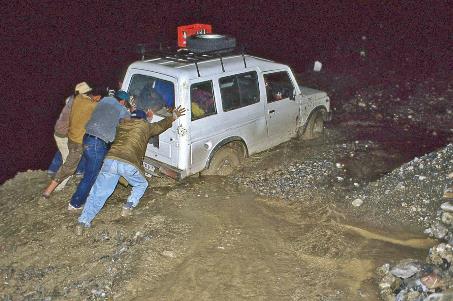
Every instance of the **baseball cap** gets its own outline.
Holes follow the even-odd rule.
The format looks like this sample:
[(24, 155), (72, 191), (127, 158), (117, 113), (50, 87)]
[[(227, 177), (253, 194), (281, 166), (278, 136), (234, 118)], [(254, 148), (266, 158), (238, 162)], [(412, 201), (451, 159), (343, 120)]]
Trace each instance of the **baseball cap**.
[(115, 93), (115, 97), (129, 102), (130, 98), (130, 96), (128, 92), (121, 90), (120, 90)]
[(84, 94), (89, 92), (93, 89), (85, 82), (80, 82), (82, 83), (78, 83), (75, 88), (75, 91), (81, 94)]
[(147, 115), (143, 110), (142, 110), (136, 110), (131, 113), (131, 118), (140, 119), (145, 119), (146, 121)]

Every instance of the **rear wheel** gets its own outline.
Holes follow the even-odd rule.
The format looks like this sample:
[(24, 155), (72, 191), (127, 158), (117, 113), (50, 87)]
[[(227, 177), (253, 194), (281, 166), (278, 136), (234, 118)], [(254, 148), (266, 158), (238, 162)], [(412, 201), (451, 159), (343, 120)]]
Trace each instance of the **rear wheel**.
[(318, 138), (322, 136), (324, 132), (324, 119), (323, 115), (321, 111), (316, 111), (318, 112), (313, 113), (306, 125), (305, 128), (300, 128), (299, 131), (299, 136), (303, 140), (310, 140)]
[(232, 174), (235, 169), (240, 165), (242, 157), (243, 157), (242, 153), (238, 149), (228, 146), (224, 146), (216, 152), (211, 160), (208, 168), (201, 172), (202, 175), (215, 175), (224, 176)]

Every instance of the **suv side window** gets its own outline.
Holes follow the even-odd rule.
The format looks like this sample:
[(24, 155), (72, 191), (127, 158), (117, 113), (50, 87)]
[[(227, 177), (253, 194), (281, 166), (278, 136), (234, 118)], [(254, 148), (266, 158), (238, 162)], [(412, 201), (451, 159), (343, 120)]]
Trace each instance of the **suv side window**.
[(217, 112), (216, 108), (212, 81), (207, 81), (203, 82), (197, 83), (191, 85), (190, 93), (191, 105), (191, 115), (192, 121), (211, 115), (216, 114)]
[(251, 72), (225, 77), (219, 79), (220, 93), (221, 91), (223, 110), (228, 111), (243, 107), (259, 102), (259, 90), (257, 72)]
[(277, 72), (263, 75), (266, 87), (267, 99), (268, 103), (291, 97), (294, 92), (294, 87), (292, 82), (287, 72), (286, 71)]

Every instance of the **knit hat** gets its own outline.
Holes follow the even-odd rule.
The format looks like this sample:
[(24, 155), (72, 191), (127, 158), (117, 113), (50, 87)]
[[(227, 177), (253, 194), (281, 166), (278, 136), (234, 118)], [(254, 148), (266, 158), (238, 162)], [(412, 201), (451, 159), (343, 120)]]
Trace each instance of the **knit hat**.
[(142, 110), (136, 110), (131, 113), (131, 118), (140, 119), (145, 119), (146, 121), (147, 115), (143, 110)]
[(121, 100), (125, 100), (125, 101), (129, 102), (130, 98), (130, 96), (128, 92), (121, 90), (120, 90), (115, 93), (115, 97)]
[(75, 88), (75, 92), (78, 92), (80, 94), (84, 94), (89, 92), (93, 89), (85, 82), (80, 82), (82, 83), (78, 83)]

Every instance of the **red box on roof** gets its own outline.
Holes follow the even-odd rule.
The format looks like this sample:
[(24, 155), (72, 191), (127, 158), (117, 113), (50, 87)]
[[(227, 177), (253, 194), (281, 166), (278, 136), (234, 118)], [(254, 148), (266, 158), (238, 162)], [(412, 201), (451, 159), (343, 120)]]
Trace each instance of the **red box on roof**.
[(193, 24), (189, 25), (177, 26), (178, 40), (178, 46), (182, 48), (186, 47), (186, 41), (187, 37), (195, 34), (199, 34), (212, 33), (212, 26), (208, 24)]

